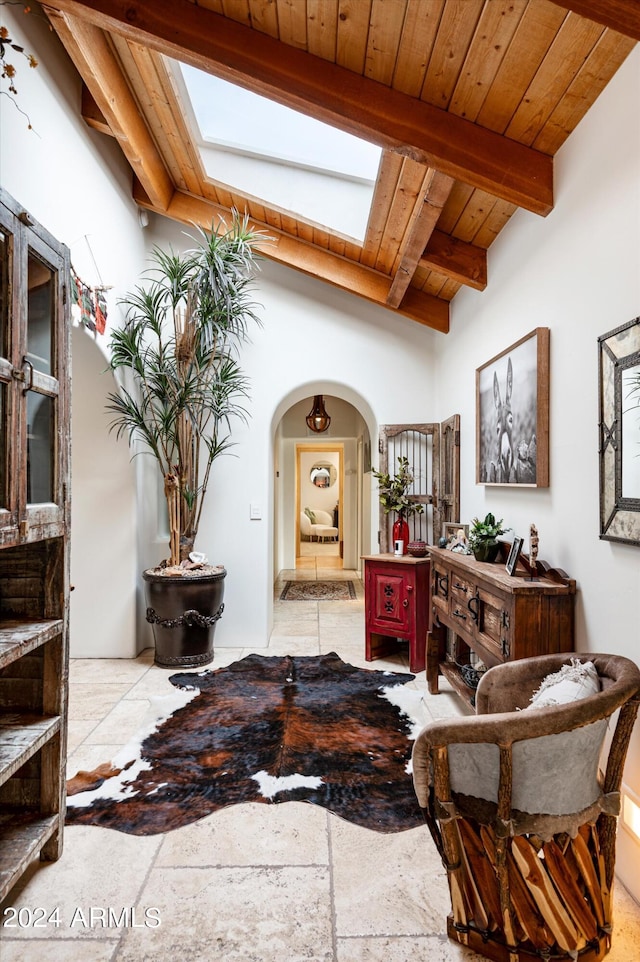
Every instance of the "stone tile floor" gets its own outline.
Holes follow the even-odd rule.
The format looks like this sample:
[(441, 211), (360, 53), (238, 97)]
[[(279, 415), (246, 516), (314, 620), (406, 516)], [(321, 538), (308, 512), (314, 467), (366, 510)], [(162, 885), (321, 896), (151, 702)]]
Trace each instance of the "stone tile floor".
[[(239, 962), (476, 962), (481, 957), (447, 940), (444, 930), (450, 901), (445, 875), (426, 827), (387, 836), (358, 827), (304, 802), (275, 805), (246, 804), (225, 809), (189, 826), (164, 835), (142, 838), (94, 827), (77, 826), (66, 829), (64, 856), (56, 863), (34, 865), (1, 908), (21, 909), (16, 927), (6, 925), (11, 913), (0, 914), (0, 959), (4, 962)], [(362, 667), (408, 671), (405, 648), (392, 658), (369, 663), (364, 660), (363, 591), (356, 573), (342, 570), (339, 557), (305, 557), (296, 571), (282, 571), (274, 588), (274, 628), (267, 648), (255, 649), (264, 654), (316, 654), (335, 651), (345, 660)], [(167, 671), (154, 666), (151, 649), (134, 660), (74, 660), (71, 667), (68, 775), (109, 760), (139, 727), (152, 697), (170, 690)], [(616, 886), (615, 941), (608, 962), (629, 962), (640, 957), (640, 908), (620, 884)], [(284, 580), (347, 578), (355, 581), (359, 599), (345, 602), (279, 602)], [(425, 719), (457, 715), (463, 710), (457, 698), (445, 689), (439, 696), (424, 695)], [(212, 668), (222, 667), (251, 652), (247, 649), (217, 648)], [(425, 679), (421, 672), (411, 684), (424, 691)]]

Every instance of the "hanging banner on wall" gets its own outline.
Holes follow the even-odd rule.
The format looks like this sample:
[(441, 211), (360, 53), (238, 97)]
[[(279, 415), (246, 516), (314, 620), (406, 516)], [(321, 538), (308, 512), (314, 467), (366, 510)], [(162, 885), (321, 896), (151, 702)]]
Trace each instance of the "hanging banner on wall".
[(72, 267), (71, 272), (71, 283), (72, 315), (75, 321), (85, 327), (93, 333), (104, 334), (106, 328), (107, 314), (107, 306), (104, 287), (97, 287), (93, 288), (83, 282)]

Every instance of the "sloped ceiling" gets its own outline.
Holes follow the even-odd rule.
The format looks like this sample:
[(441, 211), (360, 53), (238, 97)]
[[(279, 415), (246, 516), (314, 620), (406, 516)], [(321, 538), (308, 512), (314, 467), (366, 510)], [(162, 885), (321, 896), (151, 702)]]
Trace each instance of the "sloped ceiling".
[[(553, 208), (553, 158), (640, 38), (640, 4), (635, 0), (334, 0), (102, 0), (89, 4), (68, 0), (57, 0), (44, 8), (83, 80), (83, 117), (88, 124), (117, 140), (133, 172), (133, 196), (139, 205), (184, 223), (208, 227), (235, 208), (248, 214), (253, 224), (271, 236), (263, 255), (387, 308), (391, 317), (396, 312), (444, 333), (449, 329), (450, 303), (462, 285), (482, 292), (488, 284), (486, 251), (518, 207), (546, 216)], [(241, 193), (205, 174), (166, 57), (187, 63), (376, 143), (383, 148), (365, 240), (361, 244), (258, 199)]]

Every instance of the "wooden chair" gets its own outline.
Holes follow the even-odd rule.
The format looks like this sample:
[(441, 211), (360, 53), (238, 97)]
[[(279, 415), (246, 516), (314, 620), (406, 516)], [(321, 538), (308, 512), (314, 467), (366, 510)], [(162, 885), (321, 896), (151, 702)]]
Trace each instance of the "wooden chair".
[[(614, 655), (565, 653), (519, 660), (491, 668), (478, 683), (475, 716), (432, 723), (420, 733), (413, 750), (413, 785), (448, 874), (452, 908), (446, 927), (450, 938), (497, 962), (537, 962), (541, 959), (595, 961), (604, 958), (611, 946), (615, 840), (623, 766), (640, 699), (640, 669), (628, 659)], [(523, 711), (544, 678), (575, 658), (595, 663), (602, 689), (578, 702)]]

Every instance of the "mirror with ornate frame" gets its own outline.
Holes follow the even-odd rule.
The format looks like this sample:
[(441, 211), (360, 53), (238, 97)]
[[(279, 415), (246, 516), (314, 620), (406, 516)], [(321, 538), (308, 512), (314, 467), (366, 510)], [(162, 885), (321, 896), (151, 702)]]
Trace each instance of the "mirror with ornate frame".
[(599, 348), (599, 378), (600, 506), (600, 539), (640, 545), (640, 317), (598, 338)]

